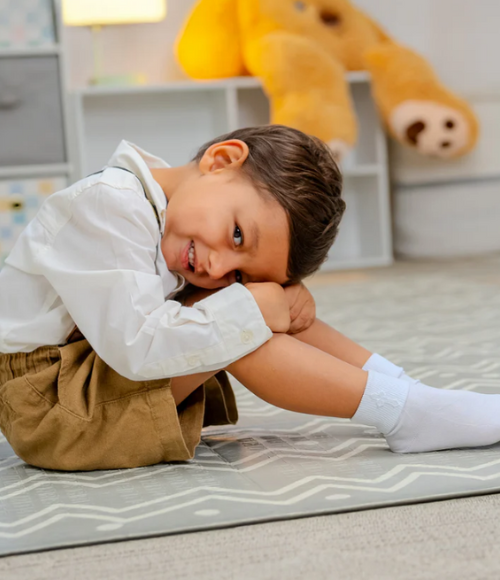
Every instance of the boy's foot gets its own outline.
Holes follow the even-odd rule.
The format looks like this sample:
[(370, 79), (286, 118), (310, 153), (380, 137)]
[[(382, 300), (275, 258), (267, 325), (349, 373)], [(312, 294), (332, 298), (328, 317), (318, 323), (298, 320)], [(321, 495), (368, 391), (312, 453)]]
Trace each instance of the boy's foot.
[(375, 371), (369, 371), (366, 389), (358, 409), (352, 418), (353, 421), (373, 426), (383, 433), (392, 451), (402, 453), (432, 451), (464, 447), (473, 447), (490, 445), (500, 441), (500, 395), (492, 395), (461, 391), (453, 391), (433, 388), (416, 381), (409, 381), (383, 375)]
[(409, 386), (408, 398), (399, 419), (394, 428), (384, 435), (392, 451), (402, 453), (431, 451), (464, 447), (473, 447), (490, 445), (500, 441), (500, 395), (440, 389), (430, 387), (421, 383), (414, 383)]

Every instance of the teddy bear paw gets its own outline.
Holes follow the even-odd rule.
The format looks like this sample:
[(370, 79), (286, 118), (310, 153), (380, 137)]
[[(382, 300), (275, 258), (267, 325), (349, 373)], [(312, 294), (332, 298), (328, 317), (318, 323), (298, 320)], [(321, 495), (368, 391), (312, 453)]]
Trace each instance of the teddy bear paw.
[(402, 103), (392, 111), (389, 122), (400, 141), (413, 147), (421, 154), (443, 158), (451, 158), (467, 146), (469, 139), (469, 125), (465, 117), (455, 109), (429, 101), (410, 100)]
[(334, 139), (328, 142), (329, 149), (330, 148), (337, 163), (341, 163), (345, 158), (352, 148), (344, 141), (340, 139)]

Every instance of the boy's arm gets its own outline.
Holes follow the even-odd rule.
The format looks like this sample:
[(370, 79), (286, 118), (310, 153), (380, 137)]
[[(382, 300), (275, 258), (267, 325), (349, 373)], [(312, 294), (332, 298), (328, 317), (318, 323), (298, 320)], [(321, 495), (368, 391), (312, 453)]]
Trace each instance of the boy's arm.
[[(308, 289), (302, 284), (296, 284), (284, 288), (285, 293), (290, 309), (291, 324), (288, 333), (300, 341), (315, 347), (358, 368), (362, 368), (372, 354), (371, 352), (339, 332), (327, 324), (316, 318), (316, 312), (315, 301)], [(189, 306), (219, 290), (208, 290), (192, 287), (183, 305)]]
[[(270, 282), (265, 283), (250, 283), (245, 285), (254, 298), (267, 326), (275, 333), (285, 333), (289, 331), (290, 327), (290, 312), (285, 290), (280, 285)], [(184, 306), (190, 307), (202, 300), (212, 295), (222, 289), (211, 290), (190, 286), (180, 293), (176, 299)]]
[[(282, 320), (282, 327), (280, 331), (276, 329), (266, 315), (266, 308), (262, 304), (262, 299), (259, 294), (265, 293), (267, 285), (273, 283), (251, 283), (246, 285), (247, 289), (251, 292), (260, 308), (268, 326), (275, 332), (285, 332), (289, 334), (296, 334), (304, 331), (312, 325), (316, 316), (316, 309), (315, 302), (311, 294), (303, 284), (295, 284), (283, 288), (285, 301), (288, 305), (290, 318), (290, 323), (287, 330), (284, 329), (288, 321)], [(197, 302), (219, 291), (221, 289), (209, 290), (189, 285), (174, 298), (185, 306), (191, 306)], [(263, 296), (264, 301), (267, 297)]]
[[(315, 301), (310, 293), (303, 284), (295, 284), (283, 288), (284, 292), (284, 296), (288, 305), (290, 314), (290, 327), (285, 331), (289, 334), (295, 334), (304, 331), (314, 322), (316, 313)], [(219, 291), (221, 289), (209, 290), (196, 287), (192, 285), (187, 285), (180, 293), (175, 296), (175, 300), (179, 302), (184, 306), (190, 307), (197, 302)], [(260, 307), (256, 291), (262, 289), (266, 283), (252, 283), (245, 285), (255, 297)], [(278, 331), (271, 327), (274, 332)]]

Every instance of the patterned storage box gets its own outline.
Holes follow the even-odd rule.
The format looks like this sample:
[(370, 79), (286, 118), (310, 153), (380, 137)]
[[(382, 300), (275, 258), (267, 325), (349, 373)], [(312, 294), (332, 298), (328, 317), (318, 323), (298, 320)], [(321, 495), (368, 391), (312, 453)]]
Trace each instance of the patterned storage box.
[(52, 0), (0, 0), (0, 49), (48, 46), (53, 45), (56, 41), (54, 27), (54, 17)]
[(33, 218), (48, 195), (67, 187), (67, 177), (52, 177), (50, 178), (35, 178), (18, 180), (0, 181), (0, 268), (20, 234)]

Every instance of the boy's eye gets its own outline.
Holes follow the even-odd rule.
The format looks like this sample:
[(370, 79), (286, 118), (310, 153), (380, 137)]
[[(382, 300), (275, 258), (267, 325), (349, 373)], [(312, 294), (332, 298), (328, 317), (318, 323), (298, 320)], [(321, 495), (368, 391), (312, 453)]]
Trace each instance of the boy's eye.
[(242, 233), (239, 227), (237, 226), (236, 225), (234, 231), (233, 236), (234, 241), (235, 239), (235, 245), (238, 246), (242, 245), (243, 241), (243, 238)]
[(241, 284), (243, 279), (241, 272), (238, 270), (236, 270), (235, 273), (235, 282)]

